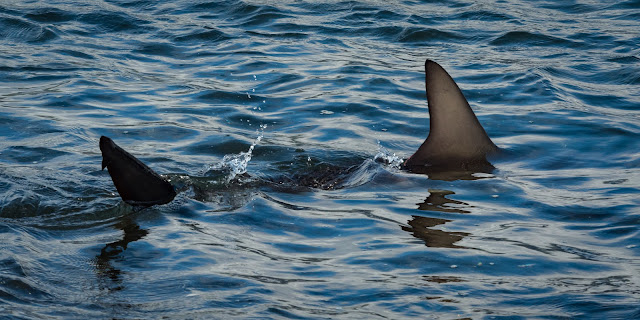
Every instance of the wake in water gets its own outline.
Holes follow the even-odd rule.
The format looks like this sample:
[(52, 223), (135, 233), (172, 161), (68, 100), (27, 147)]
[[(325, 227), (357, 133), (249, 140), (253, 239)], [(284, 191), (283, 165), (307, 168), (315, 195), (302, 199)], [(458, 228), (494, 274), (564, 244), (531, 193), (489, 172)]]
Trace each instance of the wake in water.
[[(345, 187), (342, 183), (355, 173), (360, 172), (355, 176), (371, 176), (363, 173), (364, 168), (370, 168), (371, 160), (367, 159), (359, 164), (353, 164), (343, 167), (338, 165), (334, 165), (321, 161), (312, 161), (309, 155), (300, 167), (293, 165), (294, 172), (290, 173), (290, 178), (284, 177), (274, 177), (271, 181), (277, 181), (280, 185), (286, 178), (290, 184), (294, 184), (300, 187), (307, 187), (323, 189), (334, 189)], [(211, 178), (224, 175), (224, 182), (228, 184), (237, 178), (246, 174), (248, 164), (252, 158), (254, 148), (257, 146), (264, 136), (264, 130), (268, 125), (260, 125), (260, 129), (256, 131), (257, 137), (246, 152), (225, 155), (219, 162), (206, 165), (203, 169), (198, 172), (199, 176)], [(372, 158), (373, 162), (380, 163), (386, 167), (399, 170), (404, 160), (395, 154), (390, 152), (378, 143), (378, 153)], [(362, 184), (367, 182), (359, 178), (357, 184)]]
[(246, 185), (247, 181), (254, 187), (269, 185), (278, 189), (301, 191), (311, 188), (329, 190), (353, 187), (364, 184), (372, 180), (382, 167), (400, 171), (404, 159), (389, 151), (378, 143), (378, 151), (373, 158), (364, 158), (356, 157), (355, 164), (353, 155), (348, 156), (349, 161), (335, 157), (325, 160), (312, 160), (310, 156), (296, 157), (288, 169), (284, 169), (287, 173), (275, 176), (259, 178), (247, 174), (247, 167), (252, 157), (254, 149), (263, 138), (266, 125), (261, 125), (260, 129), (256, 131), (257, 137), (247, 151), (234, 154), (225, 155), (219, 162), (207, 165), (197, 173), (200, 178), (190, 177), (189, 186), (194, 187), (202, 193), (206, 187), (202, 183), (206, 181), (207, 193), (220, 192), (220, 185)]

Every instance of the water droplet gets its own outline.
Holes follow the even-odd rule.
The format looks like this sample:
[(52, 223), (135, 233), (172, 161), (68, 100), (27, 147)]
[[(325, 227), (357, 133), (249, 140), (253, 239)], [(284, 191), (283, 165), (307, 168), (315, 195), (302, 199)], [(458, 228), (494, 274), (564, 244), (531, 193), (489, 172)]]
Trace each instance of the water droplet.
[(261, 140), (263, 136), (262, 132), (257, 134), (259, 134), (252, 144), (247, 152), (241, 152), (238, 154), (225, 155), (219, 163), (210, 165), (208, 166), (207, 171), (212, 170), (228, 170), (227, 182), (233, 179), (238, 175), (246, 173), (248, 164), (252, 157), (252, 152), (255, 147)]
[(391, 153), (383, 147), (378, 142), (378, 146), (379, 148), (378, 152), (374, 157), (374, 161), (383, 163), (389, 166), (394, 168), (399, 169), (403, 163), (404, 162), (402, 158), (398, 157), (395, 153)]

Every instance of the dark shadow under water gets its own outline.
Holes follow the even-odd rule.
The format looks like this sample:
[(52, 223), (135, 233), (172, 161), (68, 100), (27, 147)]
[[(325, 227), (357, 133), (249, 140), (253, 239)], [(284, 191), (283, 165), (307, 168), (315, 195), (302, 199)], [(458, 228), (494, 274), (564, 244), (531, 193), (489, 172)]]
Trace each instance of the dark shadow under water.
[(106, 289), (109, 291), (118, 291), (123, 289), (122, 278), (123, 271), (114, 266), (114, 262), (123, 260), (125, 251), (130, 243), (140, 240), (148, 235), (149, 231), (140, 227), (134, 220), (131, 214), (122, 217), (120, 221), (115, 224), (114, 228), (122, 230), (123, 234), (120, 240), (105, 244), (105, 245), (93, 261), (96, 274), (102, 285), (102, 289)]
[[(460, 232), (448, 232), (432, 228), (452, 221), (453, 220), (413, 215), (411, 220), (407, 221), (409, 226), (401, 226), (402, 230), (409, 232), (415, 237), (424, 241), (426, 246), (438, 248), (466, 248), (461, 246), (455, 245), (455, 243), (470, 235), (470, 233)], [(419, 210), (428, 211), (436, 211), (440, 212), (466, 214), (471, 212), (463, 209), (456, 206), (470, 206), (463, 202), (446, 198), (446, 196), (456, 194), (452, 191), (446, 190), (435, 190), (431, 189), (429, 195), (423, 203), (417, 204)]]

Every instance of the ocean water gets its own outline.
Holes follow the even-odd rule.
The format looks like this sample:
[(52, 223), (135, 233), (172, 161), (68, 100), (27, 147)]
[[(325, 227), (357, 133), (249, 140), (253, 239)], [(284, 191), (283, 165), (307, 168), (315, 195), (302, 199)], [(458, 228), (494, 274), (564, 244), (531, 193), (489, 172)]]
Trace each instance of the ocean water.
[[(0, 319), (461, 319), (586, 319), (640, 319), (640, 1), (301, 1), (7, 1), (0, 1)], [(490, 137), (504, 151), (492, 161), (495, 171), (454, 178), (407, 173), (397, 167), (426, 139), (429, 128), (423, 69), (425, 58), (439, 62), (458, 83)], [(140, 210), (122, 203), (107, 172), (102, 170), (98, 138), (105, 134), (158, 172), (167, 175), (181, 192), (171, 204)]]

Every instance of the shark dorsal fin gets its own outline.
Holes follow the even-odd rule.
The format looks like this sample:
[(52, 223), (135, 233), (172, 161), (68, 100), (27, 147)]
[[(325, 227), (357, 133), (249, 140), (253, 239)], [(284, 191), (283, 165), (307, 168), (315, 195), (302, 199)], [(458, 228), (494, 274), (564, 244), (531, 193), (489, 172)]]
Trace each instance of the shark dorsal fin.
[(132, 205), (147, 206), (169, 203), (176, 195), (175, 189), (171, 184), (139, 160), (118, 146), (108, 137), (102, 136), (99, 143), (103, 158), (102, 165), (102, 169), (107, 168), (114, 184), (123, 201)]
[(453, 79), (440, 65), (433, 61), (425, 60), (425, 81), (430, 119), (430, 131), (428, 137), (420, 147), (405, 163), (406, 167), (429, 166), (441, 166), (465, 168), (476, 163), (487, 163), (486, 155), (498, 150), (497, 146), (490, 139), (476, 117), (463, 94)]

